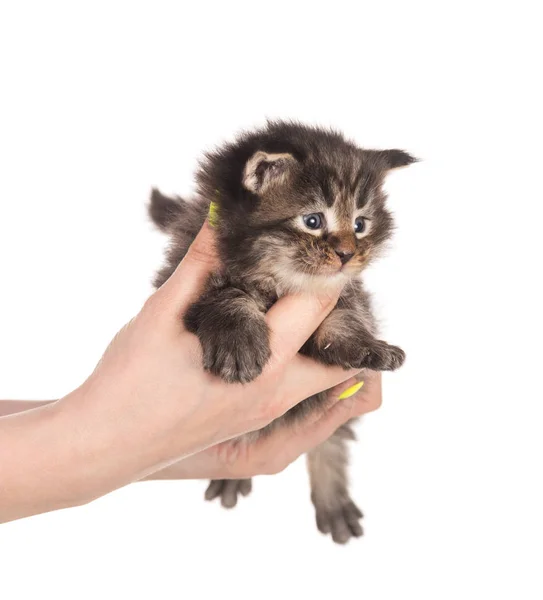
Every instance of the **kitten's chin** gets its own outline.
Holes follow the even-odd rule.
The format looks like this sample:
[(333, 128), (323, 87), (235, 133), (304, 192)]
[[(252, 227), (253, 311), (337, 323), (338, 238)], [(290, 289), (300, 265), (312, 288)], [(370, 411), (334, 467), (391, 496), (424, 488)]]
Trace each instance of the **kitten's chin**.
[(341, 269), (341, 273), (348, 279), (353, 279), (358, 277), (362, 274), (363, 268), (367, 265), (360, 265), (352, 266), (347, 264)]
[(336, 289), (354, 277), (341, 270), (336, 271), (330, 274), (321, 274), (313, 275), (297, 271), (286, 271), (286, 270), (276, 276), (277, 286), (277, 294), (280, 296), (290, 293), (302, 292), (317, 293), (321, 293), (330, 290)]

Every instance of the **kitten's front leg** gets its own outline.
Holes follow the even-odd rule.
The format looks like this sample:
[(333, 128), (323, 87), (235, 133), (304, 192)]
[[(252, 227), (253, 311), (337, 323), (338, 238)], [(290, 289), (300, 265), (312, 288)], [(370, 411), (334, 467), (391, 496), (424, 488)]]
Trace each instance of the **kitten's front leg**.
[(184, 320), (186, 328), (198, 336), (203, 350), (203, 363), (205, 369), (229, 382), (248, 382), (256, 378), (262, 371), (270, 356), (269, 339), (269, 331), (262, 312), (256, 301), (240, 289), (234, 288), (211, 289), (197, 302), (191, 306), (185, 315)]
[(406, 355), (402, 349), (375, 338), (366, 325), (355, 310), (347, 308), (335, 308), (304, 346), (300, 352), (326, 364), (343, 366), (345, 368), (366, 368), (379, 371), (395, 370), (403, 364)]

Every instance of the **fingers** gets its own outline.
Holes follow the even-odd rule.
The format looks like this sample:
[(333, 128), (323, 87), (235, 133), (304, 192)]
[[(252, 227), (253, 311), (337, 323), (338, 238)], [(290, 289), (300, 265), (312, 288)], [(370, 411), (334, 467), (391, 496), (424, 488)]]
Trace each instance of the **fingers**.
[(326, 395), (326, 401), (319, 410), (315, 410), (307, 415), (300, 426), (302, 431), (321, 420), (324, 414), (326, 414), (338, 401), (352, 397), (363, 387), (364, 383), (363, 381), (358, 381), (359, 377), (352, 377), (331, 389), (330, 389)]
[[(342, 425), (354, 417), (367, 413), (379, 407), (381, 403), (381, 373), (367, 371), (364, 375), (364, 385), (355, 394), (344, 399), (340, 399), (341, 395), (350, 390), (360, 377), (352, 378), (330, 390), (328, 406), (310, 415), (301, 423), (296, 426), (280, 429), (268, 438), (274, 445), (273, 460), (270, 471), (275, 472), (282, 470), (301, 455), (309, 451), (325, 441)], [(261, 450), (270, 451), (269, 447)]]
[(298, 294), (282, 297), (271, 307), (266, 316), (266, 320), (270, 328), (270, 343), (272, 354), (276, 362), (285, 362), (294, 356), (335, 306), (342, 288), (338, 287), (327, 294), (316, 295), (312, 294)]
[(173, 303), (176, 314), (182, 313), (199, 295), (210, 273), (218, 268), (219, 262), (216, 250), (214, 234), (212, 229), (206, 221), (191, 245), (187, 253), (171, 276), (156, 293), (157, 297)]
[[(329, 391), (329, 404), (312, 420), (316, 425), (314, 429), (316, 434), (320, 435), (319, 430), (323, 435), (332, 427), (332, 432), (351, 418), (371, 412), (379, 408), (382, 402), (381, 372), (366, 370), (365, 371), (335, 387)], [(312, 422), (310, 421), (303, 425), (311, 426)]]
[(284, 365), (281, 380), (281, 387), (277, 395), (279, 399), (278, 403), (273, 407), (274, 413), (271, 418), (277, 418), (304, 399), (310, 396), (335, 387), (358, 374), (361, 369), (343, 369), (342, 367), (326, 366), (302, 355), (297, 355)]
[[(331, 400), (332, 406), (321, 415), (315, 422), (304, 424), (302, 431), (298, 433), (300, 440), (300, 445), (301, 453), (307, 452), (327, 439), (342, 425), (351, 419), (362, 414), (367, 411), (363, 409), (363, 405), (360, 399), (364, 396), (364, 392), (358, 391), (354, 395), (344, 399), (339, 399), (339, 394), (334, 394), (334, 398)], [(342, 388), (346, 388), (345, 384)]]
[(305, 426), (303, 431), (297, 433), (299, 438), (297, 451), (301, 454), (305, 453), (316, 447), (327, 439), (342, 425), (355, 416), (353, 408), (356, 401), (354, 397), (344, 400), (340, 400), (315, 422)]
[(356, 378), (351, 378), (331, 391), (328, 405), (308, 415), (303, 421), (276, 429), (272, 434), (257, 441), (253, 449), (253, 460), (257, 457), (256, 463), (262, 465), (256, 469), (271, 474), (281, 471), (300, 456), (323, 442), (335, 432), (340, 426), (351, 418), (354, 396), (345, 400), (339, 400), (340, 394), (356, 382)]
[(357, 377), (364, 381), (364, 385), (356, 396), (354, 408), (355, 416), (359, 416), (378, 409), (382, 403), (382, 373), (376, 371), (366, 370)]

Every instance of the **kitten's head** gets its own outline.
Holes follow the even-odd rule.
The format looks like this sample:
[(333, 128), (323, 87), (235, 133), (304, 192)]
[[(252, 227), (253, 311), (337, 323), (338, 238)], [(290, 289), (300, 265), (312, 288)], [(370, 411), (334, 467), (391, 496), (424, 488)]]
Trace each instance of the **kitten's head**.
[(261, 130), (243, 135), (236, 141), (206, 156), (197, 177), (201, 194), (217, 202), (219, 209), (218, 233), (221, 255), (227, 267), (287, 291), (319, 288), (337, 280), (356, 277), (378, 252), (391, 234), (393, 226), (391, 216), (385, 206), (386, 197), (382, 189), (383, 179), (389, 170), (411, 164), (416, 159), (402, 150), (362, 150), (336, 132), (293, 123), (273, 122)]

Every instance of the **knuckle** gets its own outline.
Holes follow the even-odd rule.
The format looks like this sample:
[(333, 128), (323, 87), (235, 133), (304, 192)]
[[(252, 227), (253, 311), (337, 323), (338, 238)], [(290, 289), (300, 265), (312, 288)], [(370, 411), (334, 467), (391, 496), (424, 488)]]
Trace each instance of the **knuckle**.
[(372, 398), (373, 402), (372, 403), (376, 410), (381, 407), (383, 400), (383, 394), (381, 380), (381, 375), (380, 372), (377, 376), (373, 389)]
[(259, 403), (258, 407), (255, 407), (254, 418), (254, 424), (258, 426), (258, 430), (269, 424), (283, 414), (282, 405), (281, 399), (276, 395), (271, 395), (264, 398)]
[(334, 294), (322, 293), (314, 296), (315, 305), (316, 309), (319, 313), (326, 312), (336, 304), (337, 298)]
[(288, 354), (285, 350), (284, 344), (274, 344), (273, 352), (272, 350), (265, 366), (265, 375), (272, 381), (277, 381), (281, 376), (281, 371), (283, 370), (288, 359)]
[(365, 412), (372, 412), (380, 408), (382, 404), (382, 394), (381, 389), (373, 393), (367, 400), (365, 404)]
[(284, 471), (289, 464), (277, 459), (273, 459), (273, 460), (267, 463), (263, 468), (262, 473), (268, 475), (276, 475)]
[(142, 312), (149, 313), (153, 315), (160, 311), (162, 305), (161, 294), (154, 293), (146, 299), (144, 303), (142, 308)]
[(216, 259), (215, 254), (212, 249), (206, 244), (201, 241), (195, 241), (190, 247), (187, 253), (187, 258), (191, 261), (195, 263), (207, 266), (214, 266)]
[(261, 428), (267, 425), (277, 418), (280, 414), (279, 415), (276, 406), (263, 406), (258, 412), (256, 416), (256, 421)]
[(242, 439), (236, 439), (230, 441), (224, 442), (215, 447), (215, 451), (217, 455), (218, 461), (221, 465), (223, 471), (227, 473), (229, 477), (241, 477), (240, 465), (245, 464), (247, 451)]
[(231, 443), (226, 443), (222, 448), (221, 456), (223, 464), (228, 467), (231, 468), (236, 462), (240, 457), (240, 449), (239, 444), (235, 441)]

